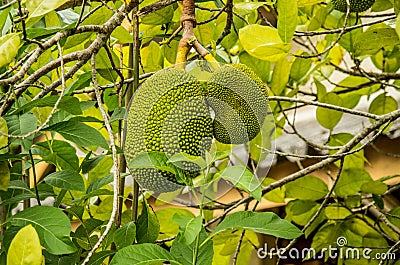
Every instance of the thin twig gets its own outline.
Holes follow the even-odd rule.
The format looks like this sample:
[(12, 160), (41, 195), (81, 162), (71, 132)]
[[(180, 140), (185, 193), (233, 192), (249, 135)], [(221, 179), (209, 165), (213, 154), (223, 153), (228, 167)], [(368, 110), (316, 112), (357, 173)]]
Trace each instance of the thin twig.
[(83, 265), (87, 264), (92, 256), (101, 245), (101, 244), (108, 234), (112, 227), (115, 220), (117, 214), (119, 201), (118, 198), (120, 186), (120, 178), (118, 170), (119, 167), (118, 162), (117, 150), (115, 144), (114, 134), (110, 123), (108, 115), (105, 110), (102, 101), (100, 93), (98, 89), (97, 73), (96, 68), (96, 54), (93, 54), (91, 60), (92, 74), (92, 78), (93, 84), (95, 88), (95, 93), (98, 105), (102, 115), (109, 137), (112, 154), (113, 165), (115, 170), (113, 173), (114, 177), (113, 182), (113, 200), (112, 211), (109, 219), (107, 223), (104, 231), (101, 235), (93, 248), (89, 252), (82, 264)]

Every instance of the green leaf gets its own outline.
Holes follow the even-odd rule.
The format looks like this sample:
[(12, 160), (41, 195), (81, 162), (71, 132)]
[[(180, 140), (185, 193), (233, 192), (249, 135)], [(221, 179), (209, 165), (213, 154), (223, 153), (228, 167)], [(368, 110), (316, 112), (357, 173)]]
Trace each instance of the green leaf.
[[(316, 111), (316, 116), (319, 123), (324, 127), (331, 130), (338, 124), (341, 119), (343, 115), (343, 112), (321, 107), (318, 107)], [(326, 103), (338, 106), (342, 106), (343, 102), (341, 98), (335, 93), (330, 92), (332, 93), (327, 93), (320, 101), (324, 103)]]
[(187, 216), (188, 218), (192, 218), (194, 217), (193, 213), (185, 209), (177, 208), (172, 208), (168, 207), (170, 208), (163, 208), (156, 211), (156, 214), (159, 220), (163, 220), (160, 223), (160, 231), (158, 239), (163, 239), (177, 235), (179, 231), (179, 225), (173, 221), (173, 218), (176, 214), (182, 216)]
[(108, 145), (106, 141), (99, 131), (94, 128), (87, 125), (81, 122), (73, 121), (65, 121), (63, 122), (57, 123), (44, 129), (44, 130), (49, 131), (55, 131), (61, 134), (65, 139), (73, 142), (81, 146), (100, 146), (108, 150)]
[(31, 225), (27, 225), (18, 231), (11, 243), (8, 250), (7, 257), (7, 264), (22, 265), (41, 265), (43, 261), (42, 250), (40, 243), (39, 237), (35, 229)]
[(20, 212), (9, 218), (8, 222), (12, 225), (21, 227), (30, 224), (35, 228), (39, 236), (41, 244), (50, 253), (56, 255), (67, 254), (75, 252), (76, 248), (70, 239), (71, 226), (69, 218), (63, 213), (61, 209), (47, 206), (37, 206), (35, 207), (28, 208), (21, 212)]
[(10, 181), (10, 172), (9, 168), (8, 161), (0, 161), (0, 190), (7, 191)]
[(117, 249), (121, 249), (134, 243), (136, 235), (136, 226), (134, 222), (129, 222), (116, 230), (113, 235), (115, 244), (117, 248)]
[(20, 44), (20, 38), (18, 33), (10, 33), (0, 37), (0, 68), (10, 63), (16, 56), (17, 55)]
[[(102, 265), (104, 264), (104, 260), (108, 257), (116, 253), (116, 251), (110, 250), (107, 250), (103, 251), (95, 252), (92, 257), (91, 257), (89, 262), (86, 264), (91, 265)], [(66, 265), (73, 264), (71, 263), (72, 262), (64, 264)], [(58, 262), (57, 265), (59, 265)]]
[(124, 265), (128, 264), (137, 265), (147, 265), (158, 264), (169, 261), (173, 264), (182, 264), (179, 262), (175, 261), (172, 255), (168, 251), (157, 245), (148, 243), (139, 244), (126, 247), (118, 251), (111, 261), (109, 265)]
[[(285, 193), (286, 189), (284, 185), (283, 187), (279, 187), (274, 189), (269, 192), (266, 193), (263, 197), (268, 200), (272, 202), (276, 202), (280, 203), (285, 202)], [(269, 178), (268, 177), (263, 180), (263, 186), (267, 186), (272, 183), (277, 181), (275, 179)]]
[[(8, 142), (8, 137), (4, 135), (3, 134), (8, 134), (8, 129), (6, 120), (4, 118), (0, 117), (0, 131), (2, 134), (0, 134), (0, 148), (7, 146)], [(0, 151), (1, 153), (1, 148)]]
[(371, 28), (356, 36), (354, 46), (356, 50), (355, 52), (357, 56), (361, 55), (374, 54), (380, 49), (396, 45), (400, 43), (399, 38), (394, 28)]
[[(7, 122), (9, 133), (11, 135), (19, 135), (17, 136), (25, 135), (35, 130), (36, 128), (37, 119), (35, 115), (31, 112), (30, 112), (20, 115), (16, 115), (4, 116), (4, 118)], [(22, 146), (25, 150), (29, 150), (32, 144), (35, 135), (32, 135), (24, 139), (12, 139), (11, 141), (18, 144), (22, 145)]]
[[(160, 25), (168, 23), (170, 23), (174, 14), (174, 8), (172, 4), (161, 9), (151, 13), (145, 16), (141, 17), (141, 21), (143, 24), (154, 25)], [(154, 2), (156, 2), (153, 0), (146, 0), (141, 3), (141, 8), (145, 7)]]
[(88, 194), (94, 191), (98, 190), (104, 186), (112, 182), (114, 177), (114, 175), (113, 174), (109, 174), (101, 178), (95, 180), (91, 183), (87, 189), (86, 193)]
[(278, 30), (271, 27), (258, 25), (256, 24), (252, 24), (244, 27), (239, 30), (239, 40), (246, 52), (255, 57), (259, 59), (272, 61), (276, 61), (286, 56), (291, 48), (291, 44), (283, 43), (283, 42), (279, 35)]
[(183, 235), (180, 232), (177, 237), (174, 241), (171, 247), (171, 254), (173, 255), (174, 259), (185, 265), (192, 265), (194, 260), (194, 255), (196, 252), (196, 264), (207, 265), (212, 265), (213, 249), (213, 244), (211, 240), (207, 240), (207, 234), (203, 227), (198, 236), (198, 245), (195, 240), (190, 244), (186, 244), (182, 238)]
[(175, 213), (172, 220), (177, 223), (179, 224), (181, 235), (180, 239), (184, 244), (189, 245), (194, 242), (194, 241), (199, 234), (202, 228), (202, 220), (201, 216), (199, 216), (191, 218), (184, 215), (176, 214)]
[(298, 11), (297, 6), (297, 0), (279, 0), (277, 3), (278, 18), (278, 22), (277, 26), (279, 35), (282, 40), (286, 43), (289, 43), (293, 37), (297, 24), (297, 15)]
[(326, 218), (331, 220), (344, 219), (351, 215), (352, 213), (351, 211), (346, 208), (339, 205), (328, 205), (324, 210), (324, 211)]
[[(47, 96), (47, 97), (36, 99), (38, 100), (31, 101), (15, 110), (12, 114), (17, 114), (23, 111), (24, 112), (30, 110), (35, 107), (53, 107), (59, 98), (59, 96)], [(60, 104), (58, 106), (59, 108), (64, 110), (74, 115), (78, 115), (82, 114), (82, 111), (78, 98), (70, 96), (64, 96), (61, 100)]]
[(110, 118), (110, 123), (118, 120), (124, 120), (126, 112), (125, 108), (119, 107), (115, 109), (114, 109), (113, 113)]
[[(325, 6), (321, 6), (314, 14), (309, 23), (308, 28), (309, 31), (313, 31), (317, 30), (321, 28), (325, 22), (326, 18), (328, 14), (328, 8)], [(300, 1), (302, 0), (297, 0)]]
[(202, 169), (206, 168), (207, 166), (206, 161), (200, 156), (196, 156), (181, 152), (179, 153), (177, 153), (168, 159), (168, 163), (172, 163), (180, 168), (185, 168), (185, 164), (187, 163), (183, 163), (181, 162), (186, 162), (193, 163), (197, 165)]
[(213, 236), (223, 231), (230, 229), (244, 229), (264, 234), (272, 235), (279, 238), (291, 239), (296, 238), (302, 235), (302, 232), (295, 226), (289, 222), (282, 219), (274, 213), (270, 212), (259, 212), (241, 211), (232, 214), (226, 217), (216, 228), (211, 234), (210, 236)]
[(272, 3), (272, 1), (267, 1), (265, 2), (244, 2), (234, 3), (233, 10), (234, 8), (234, 11), (243, 16), (245, 16), (257, 11), (258, 8), (268, 3)]
[(39, 155), (41, 156), (43, 160), (51, 163), (58, 166), (62, 169), (68, 169), (77, 171), (79, 167), (79, 160), (76, 154), (76, 149), (67, 142), (59, 140), (48, 141), (39, 143), (33, 146), (32, 150), (32, 154)]
[(345, 197), (349, 195), (353, 195), (357, 193), (361, 190), (361, 186), (365, 183), (372, 181), (370, 174), (366, 171), (362, 169), (345, 169), (340, 176), (334, 190), (338, 197)]
[(155, 214), (153, 210), (147, 203), (148, 202), (144, 202), (141, 214), (139, 216), (137, 221), (136, 234), (137, 242), (140, 243), (153, 243), (158, 237), (160, 229), (160, 225)]
[(317, 211), (320, 205), (317, 202), (309, 200), (291, 200), (287, 205), (285, 209), (287, 214), (285, 218), (286, 220), (295, 222), (296, 223), (303, 226), (307, 224), (307, 223)]
[(164, 170), (175, 174), (176, 172), (173, 166), (174, 165), (167, 165), (168, 158), (167, 157), (163, 152), (152, 151), (150, 152), (145, 152), (138, 155), (131, 160), (129, 162), (128, 166), (130, 169), (141, 168), (152, 168), (162, 170)]
[(227, 168), (222, 171), (217, 173), (219, 177), (229, 181), (235, 186), (247, 192), (259, 201), (261, 201), (262, 193), (261, 189), (261, 185), (258, 179), (248, 170), (244, 167), (240, 166), (232, 166)]
[(398, 103), (393, 97), (389, 96), (388, 97), (385, 93), (381, 93), (383, 94), (378, 95), (371, 103), (369, 107), (369, 112), (374, 114), (381, 115), (389, 113), (398, 109)]
[(378, 195), (380, 195), (386, 192), (388, 188), (388, 186), (380, 181), (372, 181), (364, 183), (361, 186), (361, 192), (366, 193), (370, 193)]
[(290, 77), (294, 80), (298, 82), (302, 81), (307, 74), (310, 69), (312, 65), (312, 61), (311, 58), (303, 58), (299, 57), (295, 59), (291, 67), (290, 72)]
[(324, 181), (319, 178), (312, 176), (305, 176), (300, 178), (285, 185), (286, 187), (286, 196), (290, 198), (295, 198), (305, 200), (317, 200), (323, 198), (327, 194), (329, 190), (327, 186)]
[(280, 96), (284, 95), (284, 92), (287, 84), (289, 80), (289, 75), (290, 73), (289, 68), (291, 67), (290, 64), (286, 58), (282, 58), (281, 60), (277, 61), (274, 67), (272, 78), (270, 85), (271, 86), (271, 90), (274, 94), (275, 95)]
[(55, 0), (51, 1), (43, 0), (25, 0), (26, 7), (29, 11), (29, 15), (28, 19), (30, 18), (43, 16), (44, 15), (52, 11), (53, 11), (63, 4), (67, 2), (69, 0)]
[(45, 182), (50, 185), (54, 187), (60, 188), (66, 190), (86, 191), (85, 190), (85, 185), (83, 179), (81, 175), (75, 171), (67, 169), (65, 170), (59, 171), (52, 173), (45, 177)]
[[(365, 160), (364, 155), (364, 150), (362, 150), (358, 152), (350, 155), (347, 155), (344, 160), (343, 168), (345, 169), (349, 169), (356, 168), (363, 170), (364, 168), (364, 164)], [(339, 133), (337, 134), (332, 134), (330, 138), (329, 145), (330, 146), (342, 146), (349, 142), (354, 136), (348, 133)], [(361, 144), (357, 144), (354, 148), (359, 148)], [(332, 154), (336, 152), (335, 151), (331, 151), (328, 153)], [(336, 162), (336, 165), (339, 166), (339, 162)]]

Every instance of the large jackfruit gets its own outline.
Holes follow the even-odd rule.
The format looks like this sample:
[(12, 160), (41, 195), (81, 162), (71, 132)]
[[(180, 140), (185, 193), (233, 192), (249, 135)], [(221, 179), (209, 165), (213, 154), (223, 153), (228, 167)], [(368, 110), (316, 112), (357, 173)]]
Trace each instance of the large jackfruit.
[(215, 70), (208, 82), (207, 89), (207, 102), (213, 110), (215, 115), (214, 120), (214, 135), (215, 139), (222, 143), (229, 144), (240, 144), (245, 143), (251, 140), (258, 134), (267, 115), (269, 109), (267, 100), (268, 92), (266, 87), (262, 81), (251, 69), (244, 65), (240, 64), (235, 64), (231, 65), (225, 65)]
[[(209, 149), (212, 137), (212, 121), (209, 110), (204, 98), (203, 85), (193, 76), (180, 69), (168, 68), (156, 73), (145, 81), (134, 95), (128, 115), (127, 122), (125, 148), (125, 155), (128, 163), (139, 154), (154, 151), (164, 152), (168, 157), (180, 152), (198, 156), (205, 150)], [(168, 192), (176, 190), (184, 184), (179, 182), (173, 173), (152, 168), (135, 169), (129, 170), (143, 188), (158, 192)], [(196, 165), (187, 162), (181, 170), (188, 176), (194, 177), (199, 169)]]
[[(357, 12), (357, 13), (366, 11), (368, 9), (374, 4), (375, 0), (349, 0), (350, 8), (350, 12)], [(347, 4), (346, 0), (332, 0), (332, 4), (334, 5), (335, 9), (345, 13), (347, 10)]]

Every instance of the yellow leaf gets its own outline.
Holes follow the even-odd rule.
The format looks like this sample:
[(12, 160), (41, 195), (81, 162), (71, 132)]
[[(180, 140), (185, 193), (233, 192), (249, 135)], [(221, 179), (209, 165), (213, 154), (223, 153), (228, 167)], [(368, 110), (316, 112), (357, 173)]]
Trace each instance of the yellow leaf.
[(12, 241), (9, 248), (7, 256), (7, 264), (20, 265), (41, 265), (43, 261), (42, 250), (40, 243), (39, 237), (36, 231), (31, 224), (20, 229)]

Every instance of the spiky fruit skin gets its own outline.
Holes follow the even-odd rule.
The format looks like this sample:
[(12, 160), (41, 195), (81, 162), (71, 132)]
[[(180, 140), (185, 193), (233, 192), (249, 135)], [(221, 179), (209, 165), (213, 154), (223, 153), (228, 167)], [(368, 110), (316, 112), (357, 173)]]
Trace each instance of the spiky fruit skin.
[[(374, 4), (375, 0), (349, 0), (350, 6), (350, 12), (358, 13), (363, 12), (367, 10)], [(346, 0), (332, 0), (332, 4), (334, 5), (335, 9), (345, 13), (347, 10), (347, 5)]]
[(225, 65), (215, 70), (208, 82), (207, 89), (207, 102), (213, 110), (215, 114), (214, 121), (214, 136), (217, 141), (227, 144), (240, 144), (245, 143), (251, 140), (258, 134), (268, 112), (268, 104), (267, 99), (268, 91), (264, 84), (251, 69), (244, 65)]
[[(212, 136), (212, 120), (210, 116), (209, 109), (205, 101), (203, 84), (198, 82), (196, 78), (179, 69), (169, 68), (156, 73), (145, 81), (135, 94), (128, 114), (125, 147), (125, 155), (128, 163), (139, 154), (152, 151), (164, 152), (168, 157), (180, 152), (184, 152), (188, 154), (198, 156), (210, 147)], [(150, 168), (136, 169), (129, 170), (134, 177), (143, 188), (158, 192), (170, 192), (182, 187), (173, 173)], [(181, 169), (189, 176), (193, 176), (198, 169), (196, 165), (188, 163)]]

